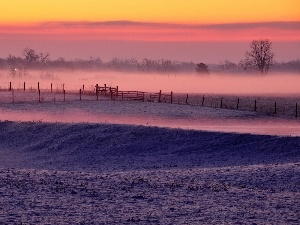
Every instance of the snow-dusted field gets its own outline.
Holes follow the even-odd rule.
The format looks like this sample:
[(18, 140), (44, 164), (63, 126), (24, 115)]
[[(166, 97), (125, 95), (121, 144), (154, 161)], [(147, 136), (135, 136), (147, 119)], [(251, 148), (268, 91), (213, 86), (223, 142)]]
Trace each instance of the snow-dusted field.
[[(59, 95), (55, 100), (41, 102), (31, 101), (36, 95), (31, 96), (28, 91), (28, 101), (16, 102), (7, 101), (0, 103), (0, 224), (300, 224), (300, 122), (298, 118), (273, 116), (252, 112), (184, 105), (128, 101), (113, 101), (102, 98), (97, 101), (93, 98), (79, 101), (76, 96), (68, 96), (68, 101), (64, 102)], [(10, 92), (8, 98), (12, 97)]]
[(24, 169), (0, 169), (1, 210), (0, 221), (4, 224), (299, 224), (300, 207), (299, 203), (300, 195), (299, 190), (300, 164), (293, 163), (289, 164), (256, 165), (248, 166), (234, 166), (218, 168), (209, 168), (136, 170), (132, 170), (120, 172), (97, 172), (91, 173), (76, 171), (32, 170)]
[(300, 138), (242, 134), (208, 132), (154, 127), (104, 124), (78, 124), (27, 122), (1, 122), (0, 168), (0, 222), (4, 224), (115, 224), (241, 224), (298, 224), (300, 212)]

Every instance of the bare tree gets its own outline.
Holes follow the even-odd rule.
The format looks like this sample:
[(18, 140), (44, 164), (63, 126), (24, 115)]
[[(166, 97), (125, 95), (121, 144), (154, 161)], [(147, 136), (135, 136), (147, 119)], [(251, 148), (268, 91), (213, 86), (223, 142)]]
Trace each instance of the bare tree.
[(24, 59), (27, 64), (28, 65), (38, 62), (39, 58), (39, 55), (35, 52), (36, 51), (32, 49), (27, 47), (28, 48), (25, 48), (22, 52), (23, 57), (24, 55)]
[(219, 68), (224, 71), (233, 69), (237, 67), (237, 64), (234, 63), (228, 60), (226, 60), (219, 63)]
[(45, 53), (39, 53), (38, 57), (40, 58), (38, 58), (41, 63), (45, 63), (50, 62), (50, 55), (47, 51), (47, 53), (43, 54)]
[(273, 65), (273, 60), (274, 54), (272, 51), (272, 42), (271, 42), (267, 39), (263, 39), (259, 40), (254, 40), (252, 41), (250, 46), (251, 50), (246, 52), (245, 57), (246, 57), (244, 63), (243, 61), (244, 67), (245, 69), (249, 67), (251, 68), (255, 68), (259, 70), (261, 74), (266, 74), (271, 66)]

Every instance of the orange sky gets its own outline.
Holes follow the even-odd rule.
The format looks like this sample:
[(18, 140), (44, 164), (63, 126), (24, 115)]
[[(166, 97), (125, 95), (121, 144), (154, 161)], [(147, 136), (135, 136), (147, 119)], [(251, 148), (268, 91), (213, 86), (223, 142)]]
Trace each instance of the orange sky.
[[(208, 42), (212, 44), (216, 42), (248, 42), (254, 39), (267, 38), (274, 42), (289, 42), (298, 44), (300, 40), (300, 0), (245, 0), (241, 1), (233, 0), (163, 0), (153, 0), (149, 1), (135, 0), (116, 0), (112, 1), (102, 0), (50, 0), (1, 0), (0, 29), (0, 46), (3, 54), (13, 53), (21, 46), (39, 46), (48, 51), (54, 52), (58, 48), (68, 47), (65, 51), (71, 51), (70, 42), (74, 43), (74, 49), (79, 43), (95, 41), (103, 42), (107, 41), (134, 42), (146, 42), (201, 43)], [(297, 57), (299, 47), (294, 50), (293, 57)], [(141, 57), (148, 56), (145, 51)], [(133, 52), (141, 51), (133, 48)], [(94, 51), (91, 55), (96, 54)]]
[(45, 0), (1, 0), (1, 11), (0, 20), (4, 23), (25, 23), (49, 21), (106, 21), (125, 20), (145, 22), (192, 23), (223, 23), (246, 22), (292, 21), (300, 20), (300, 0), (245, 0), (241, 1), (233, 0), (163, 0), (165, 1), (157, 0), (114, 0), (110, 1), (104, 0), (51, 0), (53, 1)]

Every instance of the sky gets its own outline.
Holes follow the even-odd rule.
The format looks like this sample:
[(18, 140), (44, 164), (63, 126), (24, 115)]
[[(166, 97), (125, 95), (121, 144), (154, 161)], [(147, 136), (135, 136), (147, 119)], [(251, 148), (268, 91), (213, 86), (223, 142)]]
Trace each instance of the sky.
[(0, 29), (0, 57), (6, 57), (10, 54), (20, 55), (22, 49), (29, 47), (34, 49), (38, 52), (49, 52), (52, 59), (63, 57), (67, 59), (99, 57), (106, 62), (114, 57), (143, 59), (148, 58), (156, 59), (165, 58), (173, 60), (215, 63), (225, 60), (237, 62), (243, 58), (245, 51), (249, 49), (250, 42), (254, 39), (270, 39), (273, 43), (273, 49), (275, 53), (275, 61), (285, 61), (300, 59), (300, 0), (245, 0), (241, 1), (233, 0), (150, 0), (114, 0), (110, 1), (104, 0), (25, 0), (1, 0)]

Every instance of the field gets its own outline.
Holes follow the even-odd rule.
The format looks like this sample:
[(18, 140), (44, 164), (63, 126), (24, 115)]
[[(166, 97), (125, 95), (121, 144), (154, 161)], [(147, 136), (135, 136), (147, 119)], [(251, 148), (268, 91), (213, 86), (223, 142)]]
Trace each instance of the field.
[[(97, 101), (94, 95), (86, 95), (80, 102), (77, 92), (67, 94), (65, 100), (62, 92), (43, 96), (43, 100), (39, 102), (37, 91), (15, 91), (14, 96), (10, 90), (0, 92), (0, 190), (0, 224), (298, 224), (300, 217), (300, 121), (293, 115), (267, 113), (208, 106), (134, 101), (114, 100), (100, 95)], [(299, 98), (293, 95), (282, 98), (281, 102), (293, 102)], [(244, 96), (247, 101), (252, 103), (252, 96)]]

